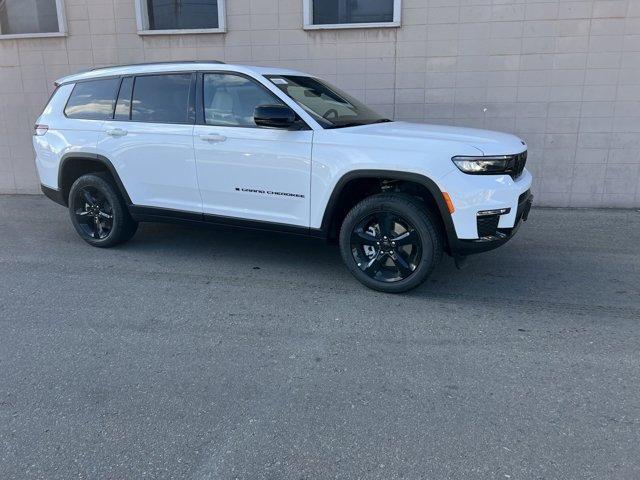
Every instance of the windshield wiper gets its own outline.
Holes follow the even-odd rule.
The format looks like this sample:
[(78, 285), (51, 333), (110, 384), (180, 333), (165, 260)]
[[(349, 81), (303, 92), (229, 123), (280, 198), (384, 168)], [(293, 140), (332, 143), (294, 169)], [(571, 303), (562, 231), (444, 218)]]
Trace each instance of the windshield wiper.
[(377, 120), (368, 122), (351, 122), (334, 125), (328, 128), (343, 128), (359, 126), (360, 126), (383, 123), (392, 122), (392, 120), (388, 119), (381, 119)]
[(330, 127), (329, 128), (333, 129), (360, 126), (366, 125), (366, 123), (356, 122), (349, 122), (351, 123), (334, 124)]

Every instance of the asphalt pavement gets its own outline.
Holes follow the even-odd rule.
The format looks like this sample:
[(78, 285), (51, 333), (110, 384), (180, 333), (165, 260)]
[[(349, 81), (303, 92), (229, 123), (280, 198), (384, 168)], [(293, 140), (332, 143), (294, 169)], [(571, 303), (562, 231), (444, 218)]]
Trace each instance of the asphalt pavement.
[(409, 294), (389, 295), (368, 290), (353, 279), (343, 266), (337, 248), (317, 240), (250, 231), (144, 224), (131, 242), (109, 250), (91, 248), (77, 237), (63, 208), (40, 196), (0, 196), (0, 479), (257, 479), (280, 480), (347, 479), (640, 479), (640, 211), (535, 209), (516, 237), (503, 248), (470, 258), (467, 269), (458, 271), (447, 256), (426, 284)]

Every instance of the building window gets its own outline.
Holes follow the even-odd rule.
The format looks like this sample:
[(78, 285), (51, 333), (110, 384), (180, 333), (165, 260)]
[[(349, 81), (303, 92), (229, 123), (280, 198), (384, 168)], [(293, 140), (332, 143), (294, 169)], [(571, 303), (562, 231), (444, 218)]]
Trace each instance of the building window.
[(64, 15), (64, 6), (61, 0), (0, 0), (0, 38), (40, 37), (65, 35), (66, 30), (66, 23)]
[(187, 33), (212, 33), (225, 32), (226, 23), (225, 6), (225, 0), (136, 0), (136, 9), (139, 34), (164, 34)]
[(401, 9), (401, 0), (303, 0), (304, 20), (304, 29), (368, 28), (383, 27), (400, 27)]

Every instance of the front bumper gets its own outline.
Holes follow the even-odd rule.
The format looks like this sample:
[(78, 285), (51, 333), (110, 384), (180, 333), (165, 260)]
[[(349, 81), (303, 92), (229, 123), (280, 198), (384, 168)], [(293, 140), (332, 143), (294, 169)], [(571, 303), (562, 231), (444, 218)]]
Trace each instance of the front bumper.
[(449, 194), (455, 210), (445, 222), (449, 253), (454, 256), (460, 256), (487, 251), (501, 246), (514, 236), (523, 220), (527, 218), (533, 199), (531, 192), (532, 176), (525, 168), (521, 175), (515, 180), (508, 175), (468, 175), (456, 170), (451, 172), (441, 179), (440, 189)]
[(484, 252), (500, 247), (509, 241), (516, 233), (523, 222), (527, 221), (534, 197), (529, 190), (521, 195), (515, 215), (515, 222), (513, 227), (507, 228), (497, 228), (495, 234), (476, 239), (461, 239), (457, 238), (450, 241), (450, 245), (451, 253), (455, 256), (462, 256)]

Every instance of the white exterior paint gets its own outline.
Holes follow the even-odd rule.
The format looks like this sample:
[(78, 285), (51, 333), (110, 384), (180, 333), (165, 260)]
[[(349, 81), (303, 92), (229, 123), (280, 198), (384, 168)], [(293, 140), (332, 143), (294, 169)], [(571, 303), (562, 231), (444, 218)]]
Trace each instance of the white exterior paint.
[[(512, 213), (500, 219), (500, 227), (513, 227), (519, 196), (531, 187), (531, 175), (526, 171), (515, 181), (508, 175), (476, 176), (461, 173), (450, 159), (455, 156), (503, 155), (520, 153), (526, 149), (524, 142), (512, 135), (482, 130), (398, 122), (325, 130), (292, 100), (265, 79), (264, 75), (304, 74), (288, 70), (228, 65), (183, 63), (174, 65), (152, 65), (121, 67), (97, 70), (66, 77), (59, 80), (62, 86), (37, 122), (50, 126), (46, 135), (33, 137), (39, 176), (44, 185), (57, 190), (59, 162), (65, 153), (75, 151), (99, 154), (111, 160), (133, 204), (315, 228), (320, 228), (332, 192), (343, 176), (354, 171), (371, 170), (416, 173), (432, 180), (443, 191), (450, 195), (456, 209), (453, 220), (458, 239), (477, 239), (476, 217), (477, 211), (499, 208), (512, 208)], [(108, 76), (179, 71), (228, 71), (248, 75), (264, 85), (294, 110), (312, 129), (307, 131), (191, 125), (169, 125), (128, 121), (124, 122), (67, 119), (62, 113), (74, 82)], [(251, 190), (295, 194), (301, 197), (266, 195)]]
[[(110, 160), (116, 169), (131, 199), (134, 204), (166, 208), (177, 210), (199, 212), (203, 208), (198, 186), (193, 141), (193, 125), (162, 124), (127, 121), (108, 121), (103, 122), (96, 152)], [(110, 135), (108, 132), (116, 129), (123, 133), (117, 136)]]
[(355, 170), (385, 170), (415, 173), (428, 177), (436, 183), (442, 192), (449, 193), (456, 209), (453, 218), (458, 237), (462, 239), (477, 238), (476, 215), (477, 211), (501, 208), (512, 208), (512, 215), (501, 218), (500, 228), (513, 227), (519, 195), (531, 187), (532, 176), (526, 171), (515, 183), (508, 175), (490, 176), (467, 175), (460, 172), (450, 159), (454, 156), (502, 155), (520, 153), (526, 149), (520, 139), (512, 135), (482, 130), (401, 122), (395, 122), (342, 129), (316, 131), (314, 138), (312, 188), (311, 226), (320, 226), (330, 196), (339, 180), (348, 173)]
[[(203, 204), (203, 213), (309, 227), (311, 155), (313, 132), (200, 125), (194, 127), (194, 143), (198, 172), (198, 177)], [(265, 194), (260, 192), (284, 192), (302, 196), (298, 197)]]

